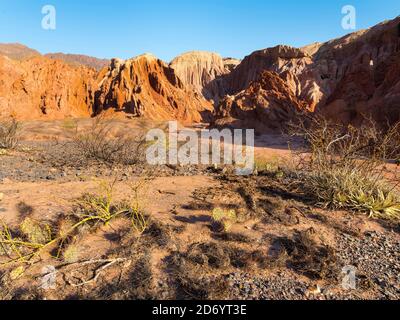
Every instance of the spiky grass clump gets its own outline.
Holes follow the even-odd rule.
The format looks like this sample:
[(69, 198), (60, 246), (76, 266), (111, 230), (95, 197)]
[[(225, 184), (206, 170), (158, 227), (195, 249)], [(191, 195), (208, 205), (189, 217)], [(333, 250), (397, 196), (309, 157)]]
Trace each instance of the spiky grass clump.
[(400, 219), (400, 197), (392, 186), (378, 173), (368, 173), (356, 168), (339, 167), (322, 170), (314, 170), (310, 172), (304, 173), (300, 176), (300, 183), (308, 197), (315, 199), (318, 204), (332, 209), (340, 209), (353, 211), (363, 213), (374, 218)]
[(278, 171), (279, 171), (279, 163), (278, 159), (274, 158), (268, 160), (263, 158), (255, 158), (255, 168), (258, 172), (262, 172), (264, 171), (274, 173)]
[(371, 217), (394, 219), (400, 219), (400, 195), (397, 190), (398, 182), (388, 181), (385, 172), (385, 164), (398, 156), (400, 152), (400, 122), (394, 125), (383, 128), (371, 120), (366, 119), (366, 124), (360, 127), (346, 126), (330, 122), (326, 119), (316, 115), (307, 115), (299, 118), (298, 123), (291, 124), (292, 136), (301, 137), (304, 142), (304, 148), (299, 148), (294, 154), (296, 161), (294, 168), (289, 168), (292, 177), (298, 178), (296, 182), (298, 192), (304, 192), (310, 200), (329, 208), (348, 210), (367, 214)]

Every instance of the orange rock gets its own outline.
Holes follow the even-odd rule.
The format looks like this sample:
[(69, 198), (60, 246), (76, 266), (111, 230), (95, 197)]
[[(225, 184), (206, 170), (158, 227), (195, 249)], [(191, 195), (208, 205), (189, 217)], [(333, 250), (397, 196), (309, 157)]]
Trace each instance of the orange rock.
[(207, 99), (217, 103), (226, 93), (226, 85), (222, 76), (223, 76), (229, 73), (239, 64), (239, 60), (228, 58), (224, 59), (218, 54), (209, 52), (197, 51), (193, 51), (181, 55), (177, 57), (170, 63), (170, 67), (174, 69), (176, 74), (182, 81), (185, 86), (203, 96)]
[(39, 56), (19, 61), (12, 60), (4, 56), (0, 56), (0, 117), (7, 117), (11, 115), (23, 120), (32, 119), (61, 119), (67, 117), (89, 117), (91, 113), (95, 71), (82, 67), (72, 67), (62, 62), (49, 59)]
[(105, 110), (111, 109), (117, 112), (121, 112), (134, 117), (143, 117), (154, 120), (164, 120), (175, 119), (184, 122), (194, 122), (209, 121), (212, 108), (210, 103), (203, 98), (184, 86), (181, 80), (176, 76), (175, 71), (162, 61), (151, 55), (145, 54), (129, 60), (123, 61), (117, 59), (113, 59), (109, 67), (101, 71), (99, 77), (100, 87), (96, 94), (94, 109), (95, 113), (98, 114)]
[(305, 101), (298, 99), (286, 81), (275, 72), (265, 71), (260, 76), (258, 80), (251, 83), (249, 87), (236, 95), (226, 97), (216, 108), (214, 116), (216, 120), (214, 124), (217, 126), (225, 126), (229, 123), (231, 127), (253, 128), (260, 132), (279, 129), (293, 117), (296, 112), (307, 109), (308, 105)]

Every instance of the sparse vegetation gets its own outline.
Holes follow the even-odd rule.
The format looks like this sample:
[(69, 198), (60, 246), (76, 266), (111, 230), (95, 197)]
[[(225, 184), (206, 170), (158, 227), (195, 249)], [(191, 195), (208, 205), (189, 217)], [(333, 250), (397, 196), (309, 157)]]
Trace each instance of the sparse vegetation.
[(86, 194), (77, 200), (76, 209), (73, 215), (58, 222), (58, 227), (56, 228), (47, 223), (35, 221), (29, 217), (24, 219), (17, 230), (13, 231), (6, 223), (2, 222), (2, 227), (0, 230), (0, 254), (9, 258), (6, 264), (15, 262), (26, 263), (31, 263), (33, 258), (38, 257), (45, 249), (49, 249), (53, 246), (58, 246), (57, 253), (55, 257), (59, 258), (64, 248), (63, 256), (66, 261), (75, 260), (77, 245), (73, 243), (69, 243), (69, 238), (73, 237), (77, 230), (84, 226), (94, 227), (99, 224), (108, 225), (112, 220), (123, 216), (129, 218), (132, 224), (133, 229), (142, 234), (148, 226), (148, 219), (144, 214), (140, 196), (141, 189), (145, 184), (145, 180), (141, 181), (132, 186), (132, 199), (127, 201), (115, 202), (114, 197), (114, 189), (115, 181), (111, 183), (101, 182), (99, 187), (100, 191), (98, 195)]
[(305, 148), (296, 153), (298, 161), (295, 168), (291, 169), (292, 178), (297, 180), (298, 189), (308, 197), (320, 205), (335, 209), (343, 209), (365, 213), (372, 217), (391, 218), (400, 219), (400, 195), (396, 189), (397, 185), (387, 179), (385, 175), (384, 166), (385, 162), (397, 155), (400, 150), (400, 142), (399, 124), (384, 130), (379, 130), (373, 122), (359, 128), (350, 126), (346, 127), (331, 123), (321, 117), (309, 116), (307, 120), (293, 126), (293, 134), (304, 138)]
[(148, 225), (148, 220), (145, 216), (143, 210), (143, 203), (141, 200), (141, 192), (147, 181), (146, 179), (139, 181), (131, 186), (132, 195), (130, 199), (118, 202), (115, 202), (114, 193), (115, 181), (110, 183), (104, 181), (100, 183), (100, 195), (92, 194), (86, 194), (81, 198), (77, 200), (77, 209), (76, 213), (79, 222), (73, 227), (76, 228), (85, 224), (94, 224), (101, 223), (105, 225), (109, 224), (111, 220), (124, 216), (129, 218), (134, 229), (140, 233), (143, 233), (146, 229)]
[(279, 160), (275, 158), (267, 160), (263, 158), (257, 157), (255, 159), (255, 169), (259, 172), (276, 173), (280, 170), (279, 161)]
[(0, 122), (0, 152), (2, 148), (3, 149), (14, 149), (18, 146), (19, 142), (20, 139), (19, 134), (20, 125), (18, 121), (13, 118), (10, 120), (5, 120)]
[(79, 150), (81, 150), (86, 158), (103, 162), (110, 165), (120, 164), (125, 165), (132, 165), (144, 160), (145, 149), (147, 145), (145, 139), (141, 136), (136, 137), (128, 136), (123, 136), (115, 137), (111, 135), (112, 123), (111, 119), (108, 119), (103, 116), (98, 116), (92, 120), (92, 124), (90, 128), (86, 130), (80, 130), (77, 126), (73, 138), (73, 142)]
[(237, 214), (236, 214), (235, 210), (226, 210), (219, 208), (215, 208), (212, 212), (212, 220), (216, 229), (220, 231), (223, 231), (228, 232), (232, 227), (238, 220)]

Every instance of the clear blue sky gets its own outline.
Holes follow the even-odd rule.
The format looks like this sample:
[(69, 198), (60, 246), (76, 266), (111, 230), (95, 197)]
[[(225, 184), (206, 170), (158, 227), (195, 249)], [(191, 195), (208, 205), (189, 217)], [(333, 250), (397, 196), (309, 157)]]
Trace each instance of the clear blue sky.
[[(100, 0), (0, 0), (0, 42), (19, 42), (36, 49), (43, 53), (52, 52), (80, 53), (104, 58), (119, 57), (124, 59), (146, 52), (150, 52), (167, 61), (180, 53), (193, 50), (204, 50), (217, 52), (223, 55), (241, 58), (256, 50), (280, 44), (301, 46), (318, 41), (324, 41), (349, 33), (341, 28), (341, 9), (344, 5), (351, 4), (357, 9), (357, 29), (367, 28), (384, 20), (393, 18), (400, 15), (400, 0), (265, 0), (116, 0), (112, 1)], [(41, 29), (41, 7), (47, 4), (53, 4), (57, 10), (57, 28), (54, 32)]]

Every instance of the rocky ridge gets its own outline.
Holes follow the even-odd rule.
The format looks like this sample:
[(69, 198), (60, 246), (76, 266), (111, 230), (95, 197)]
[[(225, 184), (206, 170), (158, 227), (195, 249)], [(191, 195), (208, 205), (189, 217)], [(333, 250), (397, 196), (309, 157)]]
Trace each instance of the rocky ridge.
[(94, 106), (94, 112), (98, 114), (105, 110), (110, 109), (119, 112), (123, 112), (134, 117), (144, 117), (154, 120), (176, 119), (185, 122), (191, 122), (210, 121), (209, 117), (211, 113), (211, 104), (201, 97), (186, 88), (173, 69), (165, 63), (154, 56), (149, 54), (145, 54), (125, 61), (113, 59), (109, 67), (101, 71), (98, 77), (98, 81), (100, 85), (99, 89), (96, 94)]
[(61, 119), (67, 117), (88, 117), (91, 113), (91, 108), (95, 84), (93, 80), (95, 73), (94, 71), (83, 67), (73, 67), (62, 62), (49, 59), (39, 56), (19, 61), (14, 60), (0, 55), (0, 118), (12, 116), (22, 120), (35, 119)]

